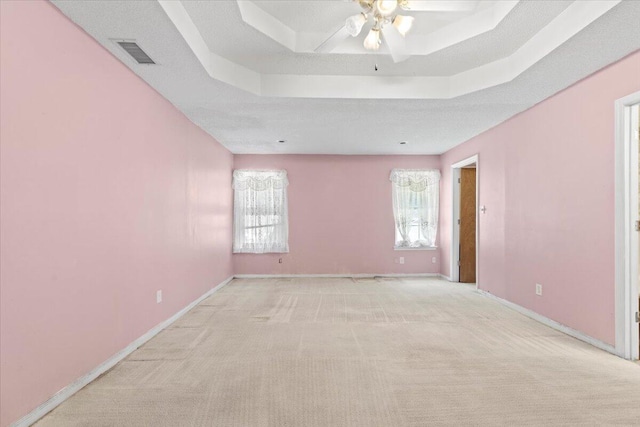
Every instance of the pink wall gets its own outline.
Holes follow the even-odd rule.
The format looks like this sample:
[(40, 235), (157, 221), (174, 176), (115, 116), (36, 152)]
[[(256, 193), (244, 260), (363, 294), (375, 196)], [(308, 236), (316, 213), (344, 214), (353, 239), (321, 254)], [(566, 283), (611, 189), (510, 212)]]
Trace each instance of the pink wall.
[[(481, 288), (612, 345), (615, 339), (614, 296), (614, 100), (640, 90), (640, 50), (587, 78), (525, 112), (449, 151), (442, 156), (443, 182), (441, 202), (441, 225), (442, 273), (449, 275), (451, 188), (451, 164), (477, 153), (480, 160), (480, 205), (486, 205), (486, 214), (480, 214), (479, 277)], [(543, 297), (535, 297), (535, 283), (543, 284)]]
[[(1, 426), (10, 424), (232, 274), (231, 247), (231, 180), (233, 156), (52, 6), (44, 1), (2, 2), (0, 15), (1, 43), (0, 205), (1, 295)], [(163, 289), (164, 302), (155, 304), (155, 290)]]
[[(283, 168), (289, 172), (290, 253), (282, 255), (231, 255), (231, 172), (235, 158), (46, 1), (0, 2), (1, 101), (0, 144), (0, 360), (1, 427), (13, 422), (107, 358), (235, 272), (239, 274), (449, 273), (451, 186), (450, 164), (477, 153), (480, 157), (480, 203), (488, 208), (480, 219), (480, 287), (613, 345), (614, 338), (614, 180), (613, 101), (640, 89), (640, 51), (439, 157), (440, 156), (235, 156), (236, 168)], [(442, 168), (440, 251), (394, 251), (389, 171), (393, 168)], [(534, 283), (544, 284), (544, 297), (534, 296)], [(155, 304), (155, 291), (163, 289), (164, 303)], [(404, 255), (405, 265), (393, 262)]]
[[(236, 274), (313, 274), (438, 273), (440, 268), (440, 251), (394, 251), (394, 226), (389, 175), (392, 168), (416, 168), (439, 169), (439, 156), (341, 156), (307, 155), (235, 155), (234, 166), (238, 168), (267, 168), (287, 170), (289, 179), (288, 195), (289, 201), (289, 236), (290, 254), (237, 254), (233, 256)], [(398, 264), (393, 261), (400, 256), (405, 257), (405, 265)], [(438, 261), (434, 264), (430, 259), (435, 256)], [(277, 263), (282, 256), (283, 264)]]

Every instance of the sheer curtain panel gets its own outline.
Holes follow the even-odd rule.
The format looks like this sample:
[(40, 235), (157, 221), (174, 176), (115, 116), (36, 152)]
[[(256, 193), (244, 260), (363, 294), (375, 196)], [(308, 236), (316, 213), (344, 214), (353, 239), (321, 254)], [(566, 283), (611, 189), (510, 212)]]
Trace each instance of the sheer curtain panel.
[(395, 224), (395, 245), (396, 249), (408, 248), (424, 248), (435, 247), (438, 227), (440, 171), (434, 170), (393, 169), (390, 176), (392, 184), (392, 199)]
[(233, 249), (234, 253), (284, 253), (289, 251), (288, 240), (287, 173), (283, 170), (235, 170), (233, 174), (234, 204), (234, 236)]

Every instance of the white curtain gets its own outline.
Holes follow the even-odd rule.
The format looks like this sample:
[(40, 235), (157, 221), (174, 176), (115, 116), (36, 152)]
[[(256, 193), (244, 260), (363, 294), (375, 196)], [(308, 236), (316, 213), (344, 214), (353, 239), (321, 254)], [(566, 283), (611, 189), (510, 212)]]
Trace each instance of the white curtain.
[(286, 188), (288, 183), (286, 170), (235, 170), (233, 174), (234, 204), (234, 238), (233, 249), (234, 253), (281, 253), (289, 251), (288, 242), (288, 213)]
[(438, 225), (440, 171), (433, 170), (393, 169), (391, 173), (393, 210), (396, 229), (396, 247), (403, 248), (435, 247)]

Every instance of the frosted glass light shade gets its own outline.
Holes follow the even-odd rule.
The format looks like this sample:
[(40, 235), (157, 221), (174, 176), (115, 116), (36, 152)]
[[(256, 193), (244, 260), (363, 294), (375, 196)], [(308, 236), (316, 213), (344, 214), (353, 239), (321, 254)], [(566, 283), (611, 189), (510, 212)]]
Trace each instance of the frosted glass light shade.
[(353, 37), (357, 36), (361, 31), (363, 26), (367, 21), (366, 17), (363, 13), (359, 13), (350, 17), (346, 21), (345, 26), (349, 35)]
[(396, 0), (378, 0), (375, 6), (377, 10), (380, 14), (384, 16), (388, 16), (392, 14), (396, 9), (398, 5), (398, 1)]
[(365, 49), (370, 50), (378, 50), (380, 46), (380, 32), (379, 30), (374, 28), (375, 29), (371, 29), (364, 41), (364, 45)]
[(399, 15), (394, 18), (393, 23), (394, 26), (402, 36), (405, 36), (410, 30), (412, 26), (414, 21), (414, 17), (410, 16), (405, 16)]

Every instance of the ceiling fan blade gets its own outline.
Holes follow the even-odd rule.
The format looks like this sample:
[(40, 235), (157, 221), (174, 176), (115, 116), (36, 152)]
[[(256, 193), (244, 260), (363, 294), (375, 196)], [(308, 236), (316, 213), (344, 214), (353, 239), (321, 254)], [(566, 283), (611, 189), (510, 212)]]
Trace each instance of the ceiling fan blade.
[(401, 62), (409, 58), (410, 54), (408, 52), (406, 45), (405, 39), (398, 31), (394, 26), (390, 25), (385, 25), (382, 29), (382, 33), (384, 40), (384, 42), (387, 46), (394, 62), (396, 63)]
[(400, 7), (406, 10), (420, 12), (420, 11), (435, 12), (462, 12), (474, 10), (476, 8), (478, 1), (476, 0), (409, 0)]
[(332, 51), (341, 43), (350, 36), (347, 31), (346, 26), (343, 26), (338, 30), (331, 36), (319, 45), (315, 50), (315, 52), (320, 53), (328, 53)]

